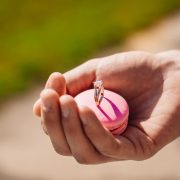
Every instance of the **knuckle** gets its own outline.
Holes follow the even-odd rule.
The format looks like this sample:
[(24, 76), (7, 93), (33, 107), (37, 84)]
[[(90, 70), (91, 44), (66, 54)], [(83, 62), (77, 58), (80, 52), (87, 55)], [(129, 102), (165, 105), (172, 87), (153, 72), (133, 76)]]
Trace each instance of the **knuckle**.
[(112, 156), (114, 154), (114, 150), (116, 149), (112, 148), (108, 143), (107, 145), (103, 146), (101, 150), (101, 153), (105, 156)]
[(152, 157), (154, 155), (152, 154), (143, 154), (143, 156), (141, 156), (136, 160), (141, 161), (143, 161), (148, 159)]
[(103, 145), (102, 143), (101, 149), (102, 150), (100, 150), (103, 155), (106, 156), (113, 156), (119, 152), (120, 148), (119, 144), (111, 139), (107, 139), (104, 143)]
[(151, 158), (156, 152), (153, 150), (149, 151), (147, 151), (144, 153), (144, 157), (143, 160), (145, 160)]
[(54, 111), (54, 108), (52, 104), (46, 107), (44, 106), (43, 105), (42, 110), (43, 112), (48, 114), (49, 113)]
[(50, 76), (50, 79), (54, 81), (58, 81), (61, 80), (63, 84), (64, 82), (65, 84), (65, 78), (61, 73), (57, 72), (53, 72)]
[(64, 103), (68, 105), (70, 104), (70, 106), (73, 102), (74, 104), (74, 101), (72, 96), (65, 94), (67, 95), (62, 95), (60, 98), (60, 100)]
[(105, 148), (101, 149), (101, 153), (105, 156), (111, 156), (112, 154), (112, 152), (108, 149), (110, 148), (105, 147), (107, 148), (103, 147)]
[(50, 74), (50, 76), (51, 78), (55, 78), (60, 76), (60, 73), (58, 72), (54, 72)]
[(54, 149), (57, 154), (65, 156), (71, 156), (71, 153), (69, 149), (64, 148), (60, 148), (56, 146), (54, 146)]
[(156, 149), (148, 149), (150, 150), (146, 150), (142, 153), (140, 154), (142, 155), (140, 155), (138, 160), (141, 161), (146, 160), (152, 157), (157, 151)]
[(156, 155), (157, 150), (158, 152), (159, 147), (157, 146), (157, 142), (152, 139), (150, 139), (150, 140), (146, 145), (146, 147), (144, 147), (144, 160), (147, 159), (151, 158), (155, 153)]
[(76, 161), (80, 164), (82, 164), (86, 165), (91, 164), (87, 157), (77, 154), (75, 154), (74, 157)]

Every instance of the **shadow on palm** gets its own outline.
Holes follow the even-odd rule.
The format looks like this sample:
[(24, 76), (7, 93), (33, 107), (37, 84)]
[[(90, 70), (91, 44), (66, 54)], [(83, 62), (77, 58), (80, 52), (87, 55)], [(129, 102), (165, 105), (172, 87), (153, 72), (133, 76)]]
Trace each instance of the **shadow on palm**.
[(128, 62), (120, 68), (121, 64), (120, 63), (113, 67), (109, 67), (106, 65), (100, 67), (97, 74), (97, 78), (103, 80), (105, 88), (113, 91), (119, 94), (124, 97), (127, 101), (130, 109), (129, 124), (126, 131), (119, 137), (120, 139), (125, 138), (124, 141), (131, 145), (132, 151), (132, 156), (134, 159), (134, 152), (137, 156), (137, 159), (143, 159), (153, 155), (155, 152), (157, 147), (154, 139), (154, 134), (153, 129), (156, 125), (151, 122), (151, 118), (156, 118), (151, 116), (152, 112), (155, 110), (158, 105), (157, 104), (162, 94), (163, 90), (163, 77), (161, 69), (153, 67), (152, 62), (147, 59), (142, 60), (140, 59), (138, 64), (138, 60), (128, 63)]

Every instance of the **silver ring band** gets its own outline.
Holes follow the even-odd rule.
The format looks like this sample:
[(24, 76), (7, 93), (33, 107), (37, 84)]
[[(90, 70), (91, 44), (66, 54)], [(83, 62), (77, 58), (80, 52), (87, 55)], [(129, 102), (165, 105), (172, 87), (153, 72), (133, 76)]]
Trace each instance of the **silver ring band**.
[(94, 82), (94, 99), (96, 103), (97, 106), (100, 105), (101, 102), (104, 96), (104, 90), (103, 81), (102, 80), (98, 80)]

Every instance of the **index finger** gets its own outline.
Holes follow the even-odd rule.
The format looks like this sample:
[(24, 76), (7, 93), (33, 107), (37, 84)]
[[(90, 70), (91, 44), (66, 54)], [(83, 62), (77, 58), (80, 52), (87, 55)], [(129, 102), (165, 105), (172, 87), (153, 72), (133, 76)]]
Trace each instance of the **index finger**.
[[(52, 89), (56, 91), (59, 95), (60, 96), (66, 93), (65, 80), (64, 76), (61, 73), (55, 72), (51, 74), (47, 81), (46, 86), (45, 84), (45, 89)], [(34, 114), (38, 116), (41, 116), (41, 101), (39, 98), (35, 103), (33, 109)]]
[(75, 68), (65, 73), (64, 76), (66, 80), (66, 86), (67, 94), (68, 94), (74, 97), (76, 95), (79, 93), (92, 87), (92, 83), (96, 78), (96, 71), (98, 64), (99, 60), (97, 59), (92, 59), (94, 60), (90, 60)]

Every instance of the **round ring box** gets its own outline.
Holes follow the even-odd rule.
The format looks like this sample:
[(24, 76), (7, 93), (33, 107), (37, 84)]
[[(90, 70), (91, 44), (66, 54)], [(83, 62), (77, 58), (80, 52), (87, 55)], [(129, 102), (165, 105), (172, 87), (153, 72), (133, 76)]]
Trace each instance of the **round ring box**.
[(94, 89), (90, 89), (83, 92), (82, 92), (75, 97), (75, 101), (76, 101), (78, 105), (81, 105), (89, 107), (92, 111), (94, 111), (97, 117), (102, 124), (114, 135), (118, 135), (122, 134), (125, 130), (128, 124), (129, 109), (128, 105), (126, 101), (123, 97), (118, 94), (108, 90), (104, 90), (104, 96), (100, 104), (101, 105), (96, 105), (96, 103), (94, 99)]

